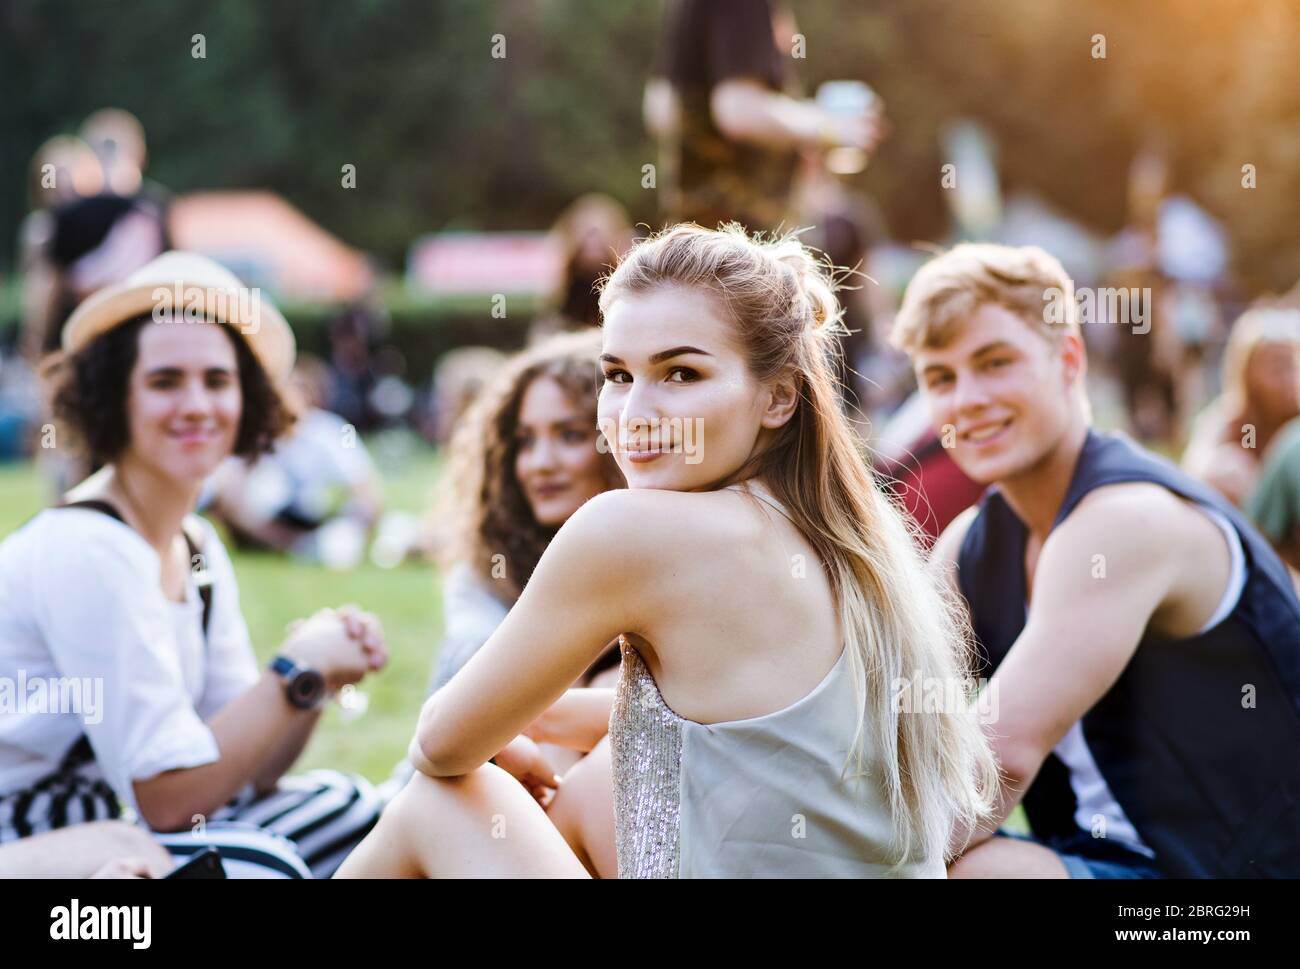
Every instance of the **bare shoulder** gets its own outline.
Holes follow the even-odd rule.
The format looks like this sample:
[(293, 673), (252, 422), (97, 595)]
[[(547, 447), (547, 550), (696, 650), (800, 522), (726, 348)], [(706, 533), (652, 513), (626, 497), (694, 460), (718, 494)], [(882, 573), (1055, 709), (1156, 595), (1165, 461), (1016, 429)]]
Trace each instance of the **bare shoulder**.
[(1097, 488), (1084, 497), (1053, 533), (1068, 536), (1111, 538), (1153, 556), (1159, 556), (1175, 549), (1183, 549), (1187, 542), (1195, 542), (1197, 537), (1208, 534), (1201, 524), (1209, 521), (1188, 502), (1162, 486), (1146, 482), (1125, 482)]
[(1052, 533), (1045, 544), (1040, 564), (1049, 563), (1063, 575), (1075, 575), (1081, 583), (1092, 573), (1093, 563), (1106, 562), (1110, 570), (1118, 569), (1128, 576), (1143, 576), (1161, 596), (1185, 592), (1189, 582), (1209, 568), (1227, 570), (1227, 547), (1216, 525), (1192, 504), (1162, 486), (1144, 482), (1129, 482), (1101, 487), (1089, 493)]
[(735, 500), (716, 492), (679, 492), (649, 489), (619, 489), (600, 494), (583, 505), (562, 527), (551, 546), (566, 549), (566, 556), (578, 555), (588, 568), (607, 568), (609, 576), (627, 580), (652, 573), (659, 579), (682, 570), (684, 563), (699, 562), (701, 554), (737, 537), (738, 527), (735, 514), (728, 514)]
[[(1036, 570), (1035, 599), (1043, 596), (1050, 608), (1061, 611), (1078, 602), (1085, 610), (1108, 609), (1109, 625), (1117, 629), (1129, 620), (1133, 636), (1140, 638), (1141, 630), (1149, 627), (1167, 637), (1182, 638), (1203, 627), (1222, 595), (1230, 575), (1230, 549), (1218, 525), (1198, 506), (1163, 487), (1149, 483), (1131, 482), (1101, 487), (1088, 494), (1045, 542)], [(1098, 582), (1108, 576), (1123, 578), (1118, 582)]]
[(559, 533), (571, 532), (585, 536), (600, 535), (617, 538), (620, 543), (634, 542), (659, 545), (688, 546), (711, 543), (737, 527), (735, 516), (727, 513), (734, 505), (734, 498), (719, 492), (683, 492), (649, 489), (619, 489), (602, 493), (584, 504)]
[(676, 603), (675, 615), (694, 614), (685, 604), (698, 603), (716, 584), (713, 580), (732, 571), (720, 567), (719, 556), (745, 544), (735, 539), (736, 502), (731, 494), (675, 492), (644, 489), (623, 489), (604, 493), (588, 501), (565, 523), (547, 549), (526, 591), (563, 601), (579, 594), (587, 601), (599, 601), (624, 632), (635, 633), (654, 643), (666, 642), (662, 602)]

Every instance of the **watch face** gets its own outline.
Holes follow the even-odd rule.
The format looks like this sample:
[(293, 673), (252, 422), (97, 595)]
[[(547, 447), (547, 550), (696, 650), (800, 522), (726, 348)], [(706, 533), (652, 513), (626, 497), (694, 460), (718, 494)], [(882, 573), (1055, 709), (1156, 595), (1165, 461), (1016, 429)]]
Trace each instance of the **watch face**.
[(288, 685), (288, 691), (291, 702), (302, 708), (310, 708), (317, 705), (325, 693), (325, 683), (322, 675), (314, 669), (299, 670)]

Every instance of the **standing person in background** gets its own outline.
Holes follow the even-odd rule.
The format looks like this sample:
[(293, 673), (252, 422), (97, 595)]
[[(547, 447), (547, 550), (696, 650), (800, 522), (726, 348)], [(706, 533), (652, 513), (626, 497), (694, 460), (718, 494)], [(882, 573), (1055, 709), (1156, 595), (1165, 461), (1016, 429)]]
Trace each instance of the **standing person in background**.
[(21, 224), (18, 243), (20, 271), (23, 283), (22, 334), (18, 343), (22, 354), (34, 365), (51, 344), (48, 333), (56, 308), (64, 302), (59, 290), (60, 279), (48, 255), (56, 229), (55, 212), (81, 198), (100, 194), (104, 184), (103, 168), (92, 149), (79, 138), (60, 134), (46, 141), (32, 157), (29, 176), (29, 201), (32, 210)]
[[(47, 257), (56, 229), (55, 211), (81, 197), (100, 193), (104, 181), (103, 168), (90, 147), (78, 137), (59, 135), (44, 142), (34, 155), (29, 166), (28, 199), (31, 210), (20, 224), (17, 242), (18, 266), (22, 297), (20, 325), (11, 345), (7, 334), (0, 347), (0, 461), (30, 453), (32, 431), (43, 423), (46, 405), (39, 392), (36, 369), (45, 350), (56, 309), (62, 302), (60, 275)], [(48, 476), (70, 482), (80, 479), (65, 456), (52, 455), (49, 449), (42, 449), (39, 459)]]
[(812, 102), (786, 95), (789, 69), (787, 55), (793, 42), (793, 20), (784, 8), (763, 0), (676, 0), (668, 6), (663, 37), (644, 103), (644, 114), (653, 134), (669, 146), (672, 157), (665, 174), (661, 213), (666, 222), (693, 221), (709, 228), (733, 219), (754, 230), (775, 231), (792, 218), (791, 195), (800, 150), (845, 146), (871, 150), (881, 135), (879, 108), (852, 118), (831, 114)]
[(606, 195), (590, 193), (574, 201), (557, 219), (552, 229), (552, 237), (559, 253), (560, 271), (555, 288), (550, 296), (548, 310), (539, 316), (530, 329), (529, 340), (534, 342), (558, 332), (592, 329), (600, 323), (597, 287), (599, 280), (633, 243), (633, 231), (626, 211), (620, 203)]
[(146, 157), (143, 129), (130, 113), (108, 109), (91, 116), (82, 130), (84, 141), (99, 163), (100, 177), (91, 192), (60, 196), (60, 204), (52, 210), (51, 225), (42, 246), (25, 261), (34, 293), (26, 302), (24, 321), (24, 350), (32, 360), (57, 349), (63, 323), (78, 304), (99, 289), (118, 282), (169, 248), (166, 200), (157, 190), (142, 191), (142, 172)]
[(1117, 320), (1119, 337), (1114, 348), (1115, 363), (1132, 432), (1141, 440), (1171, 443), (1178, 432), (1179, 394), (1178, 382), (1182, 353), (1178, 334), (1167, 312), (1170, 305), (1166, 297), (1168, 282), (1159, 262), (1159, 215), (1170, 177), (1163, 147), (1153, 142), (1138, 152), (1130, 166), (1128, 192), (1129, 225), (1111, 242), (1111, 269), (1106, 285), (1123, 289), (1141, 299), (1145, 307), (1146, 325), (1138, 327), (1138, 319)]
[(819, 157), (804, 154), (797, 197), (800, 224), (812, 227), (802, 238), (806, 244), (825, 253), (832, 265), (843, 267), (844, 287), (842, 299), (845, 331), (837, 365), (844, 406), (851, 420), (862, 422), (870, 419), (871, 387), (865, 371), (870, 370), (869, 358), (886, 351), (878, 319), (892, 314), (892, 306), (879, 284), (866, 273), (873, 248), (888, 241), (883, 215), (872, 198), (849, 187), (842, 178), (827, 169)]

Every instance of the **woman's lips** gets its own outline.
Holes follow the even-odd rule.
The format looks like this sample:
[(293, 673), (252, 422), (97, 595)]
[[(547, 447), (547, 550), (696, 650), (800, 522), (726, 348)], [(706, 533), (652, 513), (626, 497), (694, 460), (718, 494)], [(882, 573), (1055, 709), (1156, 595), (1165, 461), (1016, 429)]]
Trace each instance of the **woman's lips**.
[(174, 431), (169, 435), (184, 445), (194, 445), (207, 443), (217, 436), (215, 429), (189, 429), (191, 430)]
[(570, 487), (568, 483), (546, 483), (535, 485), (532, 489), (535, 495), (541, 498), (552, 498), (562, 494), (568, 491)]
[(646, 450), (631, 450), (627, 451), (629, 461), (639, 464), (651, 462), (663, 456), (668, 452), (657, 449), (648, 449)]

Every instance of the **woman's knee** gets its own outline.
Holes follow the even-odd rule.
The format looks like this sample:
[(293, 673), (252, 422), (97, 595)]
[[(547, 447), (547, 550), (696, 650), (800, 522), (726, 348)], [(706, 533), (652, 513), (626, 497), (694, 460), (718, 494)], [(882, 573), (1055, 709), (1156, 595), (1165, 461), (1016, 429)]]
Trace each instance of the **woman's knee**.
[(968, 850), (948, 865), (948, 877), (953, 879), (1008, 878), (1067, 878), (1069, 874), (1059, 856), (1046, 846), (1034, 842), (1004, 837), (992, 837)]
[(380, 837), (389, 853), (408, 860), (408, 867), (430, 877), (493, 877), (520, 874), (576, 876), (586, 874), (530, 794), (509, 774), (490, 763), (460, 777), (433, 778), (417, 773), (391, 803), (379, 824)]
[(383, 812), (385, 820), (391, 815), (415, 824), (427, 825), (431, 819), (465, 814), (478, 808), (489, 807), (498, 802), (503, 792), (513, 793), (512, 789), (520, 789), (518, 783), (504, 771), (492, 764), (485, 764), (467, 774), (447, 777), (432, 777), (417, 771)]

